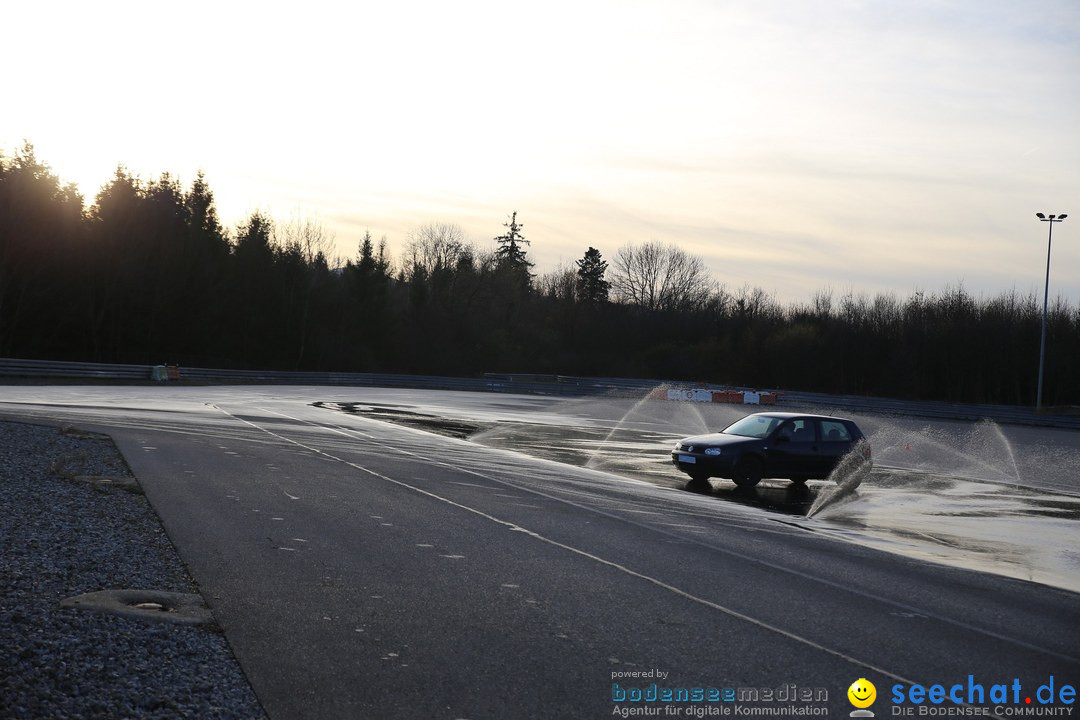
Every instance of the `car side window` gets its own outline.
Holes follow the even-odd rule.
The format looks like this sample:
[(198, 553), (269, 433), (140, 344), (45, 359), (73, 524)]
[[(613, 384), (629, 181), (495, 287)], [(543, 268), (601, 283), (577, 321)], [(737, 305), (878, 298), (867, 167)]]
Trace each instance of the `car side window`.
[(851, 442), (852, 438), (850, 433), (847, 428), (843, 423), (835, 421), (823, 420), (821, 424), (822, 437), (824, 442)]
[(815, 429), (813, 424), (810, 420), (804, 419), (798, 419), (793, 421), (794, 429), (793, 438), (793, 442), (810, 443), (815, 441)]
[(801, 443), (810, 443), (815, 441), (815, 429), (812, 423), (806, 419), (795, 419), (785, 421), (778, 431), (778, 437), (787, 439), (792, 442)]

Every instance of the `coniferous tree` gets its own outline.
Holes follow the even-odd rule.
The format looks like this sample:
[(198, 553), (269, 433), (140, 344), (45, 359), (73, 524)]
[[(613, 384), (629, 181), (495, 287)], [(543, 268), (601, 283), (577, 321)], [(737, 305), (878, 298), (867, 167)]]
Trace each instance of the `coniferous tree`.
[(257, 210), (251, 214), (248, 220), (235, 230), (231, 264), (234, 275), (229, 286), (234, 297), (232, 308), (234, 330), (231, 334), (234, 345), (233, 355), (238, 362), (247, 367), (275, 366), (282, 362), (281, 356), (283, 347), (281, 321), (286, 304), (282, 285), (278, 280), (277, 258), (274, 243), (275, 230), (273, 220)]
[(584, 301), (595, 304), (607, 302), (610, 288), (610, 283), (605, 279), (608, 263), (603, 259), (599, 250), (589, 247), (582, 259), (576, 262), (580, 298)]
[(94, 252), (88, 256), (87, 271), (90, 286), (88, 304), (92, 310), (92, 332), (95, 360), (112, 362), (149, 360), (137, 356), (138, 339), (150, 333), (143, 320), (151, 315), (146, 311), (152, 283), (149, 279), (155, 265), (151, 244), (146, 241), (145, 203), (146, 189), (141, 181), (120, 164), (110, 180), (102, 186), (88, 212), (90, 241), (94, 246)]
[(32, 143), (26, 142), (10, 161), (0, 153), (0, 356), (9, 356), (17, 352), (43, 353), (57, 350), (70, 342), (72, 310), (82, 308), (75, 285), (80, 279), (77, 262), (71, 254), (80, 250), (83, 225), (82, 198), (73, 184), (63, 185), (48, 165), (37, 159)]
[(191, 352), (197, 352), (205, 357), (219, 358), (228, 337), (227, 304), (221, 301), (225, 290), (225, 277), (230, 250), (229, 244), (219, 220), (213, 194), (201, 169), (184, 198), (187, 222), (187, 236), (181, 259), (182, 265), (176, 270), (185, 276), (183, 319), (187, 327), (183, 339)]
[(350, 325), (352, 332), (352, 362), (362, 369), (377, 369), (381, 364), (380, 359), (388, 353), (389, 330), (393, 325), (391, 316), (393, 312), (390, 302), (391, 264), (387, 254), (385, 237), (380, 243), (377, 252), (369, 230), (361, 241), (357, 260), (346, 263), (344, 275), (353, 310)]
[(527, 282), (531, 277), (530, 269), (534, 266), (527, 258), (527, 253), (523, 246), (530, 244), (522, 233), (523, 225), (516, 222), (516, 210), (512, 215), (510, 221), (503, 224), (507, 229), (506, 233), (495, 238), (499, 248), (495, 250), (498, 269), (503, 270), (508, 270), (515, 274), (520, 274), (524, 276)]

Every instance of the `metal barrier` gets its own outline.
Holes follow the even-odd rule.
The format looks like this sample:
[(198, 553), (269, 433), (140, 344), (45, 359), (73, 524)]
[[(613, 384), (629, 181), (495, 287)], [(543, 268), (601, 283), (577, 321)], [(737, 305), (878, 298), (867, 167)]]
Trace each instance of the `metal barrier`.
[(151, 379), (152, 365), (127, 365), (75, 362), (64, 362), (14, 359), (0, 359), (0, 377), (31, 378), (109, 379), (146, 380)]
[[(641, 379), (605, 378), (526, 374), (489, 374), (474, 378), (397, 374), (270, 371), (193, 368), (181, 367), (178, 374), (182, 381), (200, 383), (323, 385), (405, 388), (548, 395), (572, 397), (601, 395), (642, 399), (658, 387), (687, 388), (687, 383)], [(848, 412), (863, 412), (946, 419), (976, 420), (989, 419), (1002, 423), (1080, 429), (1080, 415), (1075, 411), (1060, 414), (1013, 406), (965, 404), (898, 400), (784, 391), (776, 409), (836, 409)], [(91, 380), (151, 381), (156, 366), (8, 359), (0, 359), (0, 378)], [(716, 388), (717, 391), (758, 392), (753, 388)]]
[[(560, 376), (525, 376), (492, 374), (477, 378), (401, 374), (219, 369), (168, 366), (168, 379), (188, 382), (311, 385), (343, 385), (381, 387), (421, 388), (451, 390), (560, 395), (621, 394), (637, 396), (656, 384), (648, 381), (619, 381), (604, 379), (568, 378)], [(0, 359), (0, 377), (30, 379), (42, 379), (151, 381), (161, 377), (161, 365), (137, 365), (9, 359)]]

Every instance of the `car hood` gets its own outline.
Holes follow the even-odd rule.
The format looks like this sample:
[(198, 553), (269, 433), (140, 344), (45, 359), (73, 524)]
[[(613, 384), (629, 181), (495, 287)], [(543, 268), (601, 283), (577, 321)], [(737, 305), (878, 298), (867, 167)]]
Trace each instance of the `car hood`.
[(687, 445), (716, 447), (747, 443), (755, 441), (759, 439), (742, 436), (719, 433), (708, 434), (688, 437), (680, 440), (680, 445)]

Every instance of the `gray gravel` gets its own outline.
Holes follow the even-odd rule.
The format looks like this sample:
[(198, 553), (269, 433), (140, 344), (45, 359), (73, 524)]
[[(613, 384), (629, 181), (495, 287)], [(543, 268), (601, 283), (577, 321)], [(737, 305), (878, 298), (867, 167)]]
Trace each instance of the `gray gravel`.
[(116, 486), (92, 484), (74, 479), (80, 476), (130, 477), (130, 473), (110, 438), (71, 430), (0, 421), (0, 718), (261, 718), (266, 717), (223, 636), (214, 629), (143, 620), (79, 609), (60, 608), (61, 599), (94, 591), (125, 588), (193, 593), (198, 591), (144, 495)]

